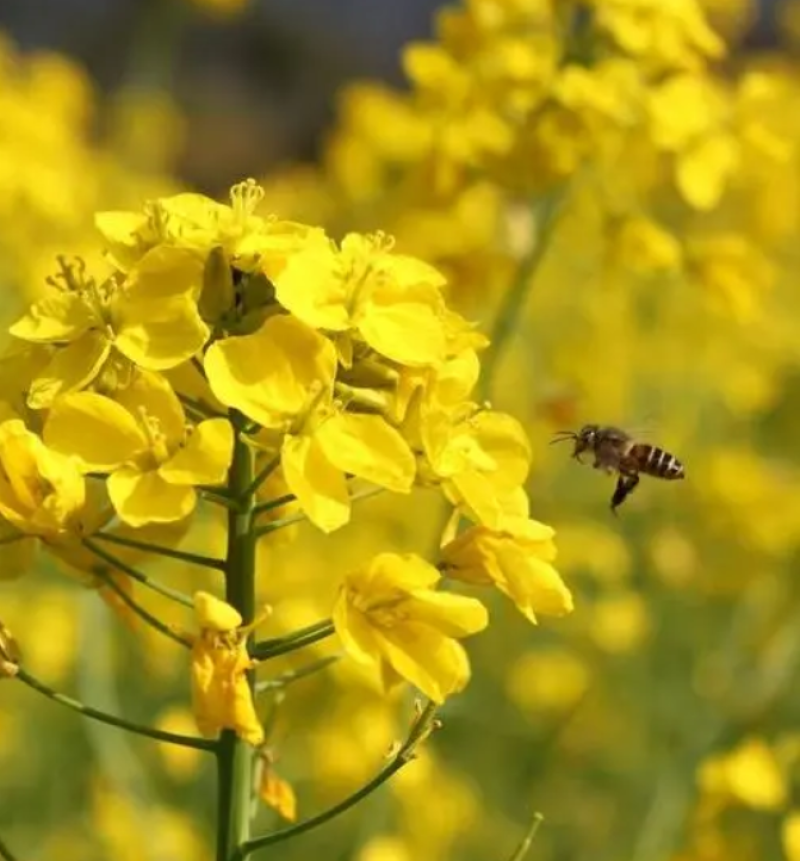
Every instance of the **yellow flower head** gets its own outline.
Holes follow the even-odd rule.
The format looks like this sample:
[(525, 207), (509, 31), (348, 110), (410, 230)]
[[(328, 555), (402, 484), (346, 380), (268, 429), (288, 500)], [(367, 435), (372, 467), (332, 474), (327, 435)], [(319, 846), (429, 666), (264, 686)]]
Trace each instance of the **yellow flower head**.
[(445, 358), (444, 301), (440, 292), (445, 278), (434, 268), (414, 258), (391, 252), (392, 241), (383, 235), (369, 236), (348, 234), (338, 250), (333, 244), (311, 246), (292, 257), (275, 281), (277, 300), (288, 310), (309, 326), (339, 333), (352, 333), (381, 355), (403, 365), (414, 366), (436, 365)]
[(257, 331), (250, 335), (225, 339), (213, 345), (206, 354), (205, 367), (214, 395), (226, 405), (234, 407), (269, 430), (281, 432), (278, 443), (284, 480), (311, 521), (324, 531), (333, 531), (349, 521), (350, 505), (346, 477), (347, 472), (399, 493), (411, 490), (415, 472), (415, 460), (405, 440), (380, 416), (345, 412), (332, 398), (337, 362), (334, 344), (307, 324), (289, 315), (270, 317)]
[(182, 364), (202, 347), (210, 332), (197, 311), (196, 299), (202, 284), (202, 261), (189, 251), (175, 248), (155, 248), (140, 259), (124, 280), (113, 276), (100, 283), (86, 275), (82, 267), (63, 265), (59, 281), (52, 280), (48, 291), (9, 329), (12, 335), (28, 342), (53, 345), (53, 356), (32, 382), (27, 401), (32, 409), (48, 408), (59, 394), (83, 389), (97, 381), (108, 364), (124, 362), (153, 370), (163, 370)]
[(380, 669), (384, 686), (389, 687), (404, 677), (434, 701), (441, 702), (449, 695), (462, 690), (469, 680), (470, 668), (466, 653), (456, 639), (478, 632), (489, 623), (485, 607), (475, 599), (434, 591), (440, 577), (436, 569), (418, 556), (381, 553), (365, 567), (349, 574), (341, 588), (333, 614), (334, 623), (347, 651), (357, 660)]
[(221, 484), (225, 479), (233, 451), (233, 430), (228, 420), (223, 418), (208, 419), (192, 427), (187, 426), (182, 406), (166, 380), (158, 375), (141, 372), (130, 386), (114, 400), (92, 392), (79, 392), (59, 397), (50, 412), (44, 433), (49, 445), (62, 452), (78, 456), (85, 471), (109, 471), (108, 492), (115, 509), (123, 521), (132, 526), (141, 526), (147, 523), (177, 521), (191, 514), (196, 504), (196, 486)]
[(608, 32), (621, 49), (659, 70), (700, 68), (707, 61), (721, 58), (726, 50), (723, 41), (709, 26), (700, 3), (696, 0), (592, 0), (596, 10), (598, 28)]
[(782, 770), (775, 753), (762, 738), (748, 737), (733, 750), (708, 758), (699, 769), (697, 777), (700, 786), (704, 792), (714, 795), (730, 803), (740, 804), (759, 810), (778, 810), (785, 805), (788, 793), (786, 777)]
[(423, 413), (419, 424), (425, 455), (424, 468), (430, 482), (440, 482), (449, 500), (472, 519), (493, 528), (502, 528), (506, 519), (508, 499), (524, 484), (530, 465), (530, 446), (523, 428), (515, 419), (503, 413), (477, 409), (471, 404), (463, 404), (459, 410), (433, 409)]
[(127, 271), (152, 249), (157, 248), (165, 252), (191, 253), (199, 263), (201, 270), (206, 257), (215, 249), (221, 249), (233, 267), (242, 272), (260, 271), (272, 279), (279, 273), (290, 255), (310, 242), (325, 241), (322, 229), (257, 215), (256, 211), (264, 196), (264, 190), (252, 178), (232, 186), (229, 206), (197, 193), (183, 193), (148, 202), (144, 212), (102, 212), (95, 217), (96, 225), (106, 241), (111, 259), (121, 271)]
[(255, 664), (247, 653), (246, 640), (249, 629), (242, 628), (242, 617), (233, 607), (206, 592), (198, 592), (195, 596), (195, 611), (200, 633), (193, 641), (191, 670), (193, 709), (199, 730), (205, 737), (215, 737), (222, 729), (232, 729), (245, 741), (256, 747), (264, 741), (263, 729), (257, 716), (246, 674)]
[(492, 584), (511, 599), (530, 622), (537, 623), (536, 614), (561, 616), (573, 611), (572, 595), (551, 563), (556, 553), (553, 541), (554, 529), (534, 520), (524, 520), (513, 529), (495, 530), (480, 526), (471, 527), (442, 549), (443, 564), (446, 575), (455, 579), (477, 584)]
[(20, 531), (45, 538), (57, 538), (78, 527), (79, 517), (85, 503), (85, 483), (76, 458), (48, 448), (37, 435), (29, 431), (21, 420), (11, 419), (0, 424), (0, 514)]

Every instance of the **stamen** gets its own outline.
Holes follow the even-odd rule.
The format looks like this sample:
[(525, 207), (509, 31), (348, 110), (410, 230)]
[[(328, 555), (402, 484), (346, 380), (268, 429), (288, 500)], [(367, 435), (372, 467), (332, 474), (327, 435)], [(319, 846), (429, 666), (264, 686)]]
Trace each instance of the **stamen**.
[(241, 224), (245, 222), (249, 216), (253, 214), (256, 208), (264, 198), (265, 193), (263, 188), (252, 177), (233, 186), (230, 193), (233, 212), (235, 220)]

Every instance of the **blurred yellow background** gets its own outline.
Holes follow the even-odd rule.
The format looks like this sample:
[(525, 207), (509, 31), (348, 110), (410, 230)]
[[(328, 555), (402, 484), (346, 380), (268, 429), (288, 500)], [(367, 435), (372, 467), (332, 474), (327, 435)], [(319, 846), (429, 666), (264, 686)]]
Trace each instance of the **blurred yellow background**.
[[(515, 98), (537, 87), (563, 113), (513, 132), (528, 142), (500, 158), (468, 128), (431, 157), (419, 124), (433, 121), (450, 72), (405, 55), (416, 102), (399, 70), (402, 42), (443, 37), (433, 31), (434, 3), (397, 4), (150, 0), (139, 3), (32, 3), (44, 24), (13, 2), (0, 17), (0, 311), (6, 326), (56, 269), (56, 254), (97, 256), (92, 214), (190, 188), (217, 196), (246, 175), (264, 183), (268, 211), (324, 226), (335, 236), (351, 229), (383, 230), (449, 275), (449, 300), (490, 334), (521, 271), (523, 287), (487, 398), (525, 423), (533, 446), (532, 515), (557, 529), (558, 567), (575, 596), (575, 613), (532, 627), (506, 599), (491, 599), (492, 626), (467, 642), (474, 670), (470, 687), (441, 710), (443, 725), (415, 763), (344, 817), (270, 851), (282, 861), (481, 861), (510, 859), (536, 810), (546, 817), (528, 856), (543, 861), (800, 861), (800, 568), (800, 113), (800, 5), (704, 0), (709, 22), (730, 46), (726, 58), (706, 57), (714, 69), (647, 68), (647, 119), (627, 118), (628, 90), (553, 89), (553, 69), (566, 62), (542, 18), (545, 0), (476, 0), (456, 6), (535, 23), (520, 33), (537, 61), (517, 67)], [(21, 857), (47, 861), (201, 861), (213, 858), (215, 780), (210, 760), (90, 723), (10, 680), (0, 682), (0, 836)], [(43, 559), (35, 572), (18, 579), (11, 552), (2, 547), (0, 615), (24, 646), (26, 664), (37, 677), (95, 707), (178, 732), (193, 733), (185, 655), (151, 630), (126, 627), (104, 602)], [(388, 700), (347, 660), (261, 699), (279, 772), (296, 790), (300, 819), (334, 803), (374, 774), (411, 719), (413, 697), (407, 692)], [(276, 612), (263, 631), (272, 637), (328, 615), (340, 577), (383, 548), (431, 553), (444, 517), (435, 497), (417, 490), (411, 499), (364, 499), (350, 525), (328, 538), (306, 523), (262, 548), (260, 591)], [(615, 520), (607, 508), (614, 482), (547, 444), (553, 431), (589, 422), (622, 424), (682, 459), (688, 476), (680, 485), (645, 479)], [(159, 573), (164, 581), (188, 591), (216, 586), (212, 577), (174, 564)], [(265, 678), (336, 650), (325, 643), (274, 663)], [(202, 521), (191, 549), (209, 552), (223, 541), (220, 523)], [(145, 606), (184, 627), (192, 622), (143, 594)], [(255, 830), (278, 827), (278, 814), (263, 806)], [(625, 145), (605, 134), (616, 123), (625, 130)], [(597, 11), (622, 3), (596, 0)]]

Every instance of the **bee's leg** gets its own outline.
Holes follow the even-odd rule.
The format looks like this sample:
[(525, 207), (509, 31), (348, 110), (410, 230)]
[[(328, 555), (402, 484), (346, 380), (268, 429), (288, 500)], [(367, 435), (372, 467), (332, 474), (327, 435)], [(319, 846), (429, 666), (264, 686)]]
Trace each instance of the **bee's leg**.
[(639, 482), (639, 476), (634, 472), (629, 474), (620, 474), (611, 502), (611, 511), (616, 515), (616, 510), (633, 491)]

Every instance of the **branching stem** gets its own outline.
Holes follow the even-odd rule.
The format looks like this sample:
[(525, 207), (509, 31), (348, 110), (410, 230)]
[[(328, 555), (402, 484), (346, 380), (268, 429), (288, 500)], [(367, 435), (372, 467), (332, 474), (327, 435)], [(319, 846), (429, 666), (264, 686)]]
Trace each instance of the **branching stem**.
[(137, 724), (90, 707), (73, 698), (58, 692), (49, 687), (20, 667), (15, 678), (38, 692), (59, 703), (94, 720), (123, 729), (135, 734), (148, 737), (159, 741), (200, 750), (212, 751), (216, 749), (217, 743), (211, 740), (180, 735)]

